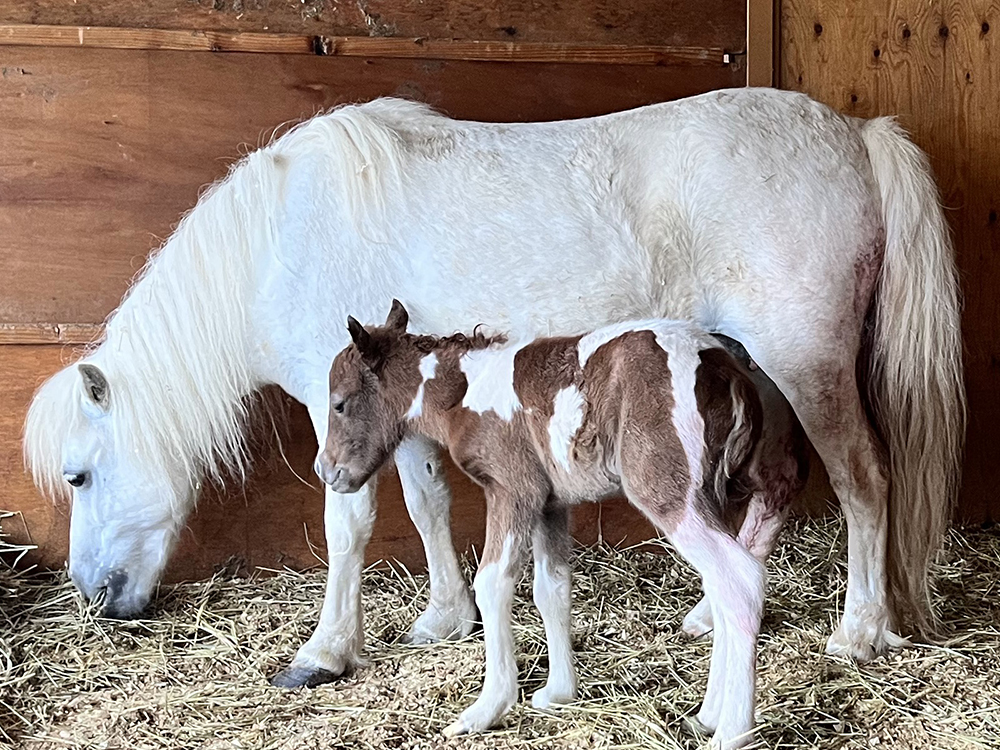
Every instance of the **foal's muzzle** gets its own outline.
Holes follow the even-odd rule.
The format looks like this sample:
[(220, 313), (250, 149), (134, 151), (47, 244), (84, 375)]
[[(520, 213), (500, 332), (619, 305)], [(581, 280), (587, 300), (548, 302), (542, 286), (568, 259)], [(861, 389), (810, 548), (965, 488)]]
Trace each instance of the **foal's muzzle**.
[(329, 460), (324, 456), (319, 456), (314, 465), (314, 469), (319, 478), (335, 492), (347, 494), (355, 492), (363, 485), (365, 481), (356, 481), (352, 478), (350, 470), (344, 464), (337, 464)]

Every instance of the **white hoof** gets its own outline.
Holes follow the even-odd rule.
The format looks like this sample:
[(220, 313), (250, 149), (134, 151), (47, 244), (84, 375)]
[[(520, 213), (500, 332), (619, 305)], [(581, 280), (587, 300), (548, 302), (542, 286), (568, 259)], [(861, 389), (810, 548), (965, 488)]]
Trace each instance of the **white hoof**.
[(745, 747), (754, 741), (754, 733), (752, 729), (740, 732), (732, 732), (724, 731), (720, 728), (713, 736), (709, 746), (714, 750), (735, 750)]
[(492, 701), (488, 703), (478, 700), (461, 714), (458, 720), (444, 730), (445, 736), (450, 737), (486, 731), (498, 723), (511, 707), (516, 699), (516, 695), (510, 699), (497, 702)]
[(827, 642), (826, 653), (830, 655), (849, 657), (859, 662), (866, 662), (892, 649), (899, 649), (910, 645), (908, 640), (897, 635), (890, 629), (888, 616), (881, 613), (868, 616), (846, 615)]
[(409, 632), (401, 639), (403, 643), (420, 645), (450, 640), (458, 640), (469, 636), (480, 618), (470, 592), (465, 588), (460, 596), (453, 601), (443, 604), (430, 603), (427, 608), (414, 623)]
[(681, 629), (684, 634), (693, 639), (697, 639), (709, 634), (713, 631), (714, 626), (710, 604), (706, 598), (703, 598), (684, 618), (682, 624)]
[(569, 704), (575, 701), (577, 696), (575, 686), (554, 686), (550, 684), (546, 684), (545, 686), (534, 693), (531, 702), (534, 708), (540, 710), (547, 710)]

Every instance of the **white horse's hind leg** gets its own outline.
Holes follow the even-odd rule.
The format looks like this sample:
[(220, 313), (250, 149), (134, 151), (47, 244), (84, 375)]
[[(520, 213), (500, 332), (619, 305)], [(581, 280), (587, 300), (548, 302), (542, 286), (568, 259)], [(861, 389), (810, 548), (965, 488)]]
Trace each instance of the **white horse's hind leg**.
[(833, 489), (845, 514), (848, 532), (848, 581), (842, 620), (828, 641), (827, 653), (849, 655), (859, 661), (866, 661), (890, 648), (899, 648), (907, 643), (896, 634), (887, 596), (888, 470), (885, 457), (868, 422), (856, 384), (854, 357), (808, 367), (800, 361), (789, 378), (779, 371), (772, 374), (792, 404), (808, 436), (824, 463)]
[(451, 494), (444, 476), (439, 450), (433, 443), (417, 436), (404, 441), (396, 451), (395, 459), (408, 511), (421, 537), (427, 561), (430, 583), (430, 600), (427, 607), (404, 638), (406, 642), (420, 644), (465, 637), (470, 633), (478, 617), (472, 594), (461, 572), (452, 539), (450, 523)]
[(312, 636), (298, 651), (291, 665), (274, 677), (270, 684), (280, 687), (311, 687), (332, 681), (360, 663), (364, 641), (361, 594), (361, 578), (364, 562), (364, 551), (370, 538), (374, 519), (376, 482), (374, 476), (362, 489), (353, 494), (341, 495), (326, 487), (324, 519), (329, 567), (325, 596), (318, 625)]

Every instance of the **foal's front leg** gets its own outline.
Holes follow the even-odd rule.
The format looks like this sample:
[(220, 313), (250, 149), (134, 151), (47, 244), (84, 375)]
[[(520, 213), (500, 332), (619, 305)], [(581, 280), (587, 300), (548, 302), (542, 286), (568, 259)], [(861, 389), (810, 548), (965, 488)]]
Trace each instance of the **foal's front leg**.
[(516, 701), (518, 696), (517, 669), (511, 620), (511, 611), (516, 584), (525, 560), (529, 532), (534, 519), (524, 515), (526, 508), (505, 492), (488, 491), (486, 539), (483, 556), (474, 585), (476, 600), (482, 618), (486, 649), (486, 664), (484, 684), (478, 700), (462, 713), (457, 721), (445, 729), (445, 735), (449, 737), (488, 729), (497, 723)]

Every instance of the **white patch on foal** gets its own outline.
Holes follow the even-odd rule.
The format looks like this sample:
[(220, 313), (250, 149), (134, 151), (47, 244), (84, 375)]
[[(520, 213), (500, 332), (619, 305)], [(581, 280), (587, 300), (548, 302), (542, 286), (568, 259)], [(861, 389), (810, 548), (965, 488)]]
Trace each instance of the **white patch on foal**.
[(468, 387), (462, 402), (462, 406), (480, 414), (493, 411), (504, 420), (511, 421), (515, 412), (522, 409), (522, 405), (514, 390), (513, 380), (514, 372), (514, 359), (521, 346), (509, 346), (499, 350), (493, 349), (472, 350), (466, 353), (460, 358), (460, 368), (467, 380)]
[(676, 432), (684, 450), (688, 463), (690, 479), (686, 500), (688, 507), (692, 506), (697, 489), (702, 485), (705, 424), (697, 405), (696, 390), (697, 369), (701, 362), (697, 343), (692, 343), (689, 332), (685, 332), (680, 335), (672, 335), (677, 331), (663, 328), (655, 329), (657, 342), (668, 354), (674, 408), (672, 418)]
[(584, 413), (584, 402), (582, 394), (576, 386), (572, 385), (560, 390), (555, 396), (553, 414), (549, 422), (548, 429), (550, 444), (550, 450), (554, 460), (561, 465), (567, 472), (571, 471), (569, 456), (573, 439), (583, 423)]
[(424, 394), (424, 386), (426, 382), (434, 378), (438, 362), (437, 353), (431, 352), (423, 357), (419, 364), (419, 371), (422, 377), (422, 381), (418, 388), (418, 391), (406, 415), (406, 419), (414, 419), (418, 417), (422, 414), (422, 406)]
[(582, 337), (578, 343), (578, 358), (580, 369), (584, 368), (589, 359), (600, 347), (626, 333), (634, 331), (649, 330), (656, 330), (657, 325), (662, 326), (665, 321), (656, 319), (641, 321), (629, 321), (600, 328)]

